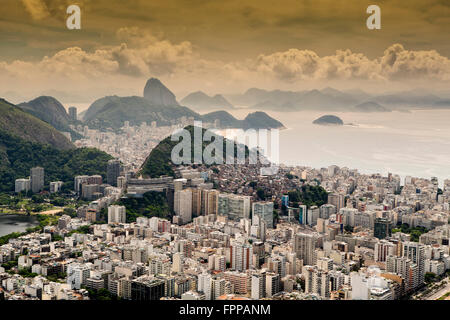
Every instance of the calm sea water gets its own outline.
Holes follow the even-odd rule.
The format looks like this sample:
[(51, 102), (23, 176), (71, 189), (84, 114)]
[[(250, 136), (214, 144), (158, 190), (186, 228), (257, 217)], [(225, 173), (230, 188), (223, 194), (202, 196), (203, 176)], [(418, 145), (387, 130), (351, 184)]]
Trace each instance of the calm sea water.
[[(324, 112), (316, 112), (306, 111), (290, 113), (272, 112), (266, 112), (271, 116), (282, 122), (288, 129), (280, 131), (280, 162), (289, 165), (303, 165), (317, 168), (335, 165), (358, 169), (363, 173), (380, 173), (385, 175), (389, 172), (398, 174), (402, 177), (409, 175), (419, 177), (428, 178), (435, 176), (439, 178), (441, 185), (443, 180), (450, 178), (450, 110), (420, 110), (407, 113), (401, 112), (380, 113)], [(313, 125), (312, 121), (326, 114), (332, 114), (341, 118), (348, 125), (332, 127)], [(248, 110), (241, 109), (230, 112), (236, 117), (241, 119), (254, 110)]]
[(4, 215), (0, 214), (0, 237), (14, 232), (24, 232), (27, 228), (36, 226), (38, 223), (36, 217), (31, 216), (19, 215)]

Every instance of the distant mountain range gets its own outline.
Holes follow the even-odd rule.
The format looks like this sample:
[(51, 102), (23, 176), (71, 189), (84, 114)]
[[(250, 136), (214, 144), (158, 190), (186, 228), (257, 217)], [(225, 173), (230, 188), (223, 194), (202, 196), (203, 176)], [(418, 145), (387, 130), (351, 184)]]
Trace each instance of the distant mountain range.
[(355, 112), (386, 112), (396, 110), (402, 111), (411, 109), (424, 108), (431, 108), (435, 109), (444, 108), (450, 108), (450, 100), (422, 91), (407, 91), (383, 95), (373, 95), (358, 89), (357, 90), (341, 91), (329, 87), (321, 90), (288, 91), (276, 90), (271, 91), (255, 88), (251, 88), (242, 94), (228, 95), (225, 96), (233, 105), (246, 106), (254, 109), (275, 111), (292, 112), (304, 110)]
[[(143, 97), (134, 96), (130, 97), (126, 97), (110, 96), (99, 99), (93, 103), (85, 113), (83, 117), (84, 122), (91, 128), (103, 130), (110, 128), (117, 130), (123, 126), (126, 120), (132, 125), (139, 125), (143, 122), (150, 123), (154, 121), (159, 125), (179, 124), (180, 118), (191, 118), (210, 123), (216, 122), (219, 128), (250, 128), (261, 129), (282, 128), (283, 126), (280, 122), (272, 118), (263, 112), (259, 112), (250, 114), (243, 120), (238, 120), (226, 111), (219, 111), (201, 115), (187, 107), (183, 106), (178, 103), (174, 94), (157, 79), (153, 78), (147, 81), (144, 91)], [(212, 98), (215, 102), (222, 100), (216, 96)]]
[(181, 105), (182, 104), (191, 108), (198, 111), (213, 109), (234, 109), (233, 105), (226, 99), (222, 95), (218, 94), (213, 96), (209, 96), (201, 91), (197, 91), (188, 95), (181, 100)]
[(375, 112), (390, 112), (391, 110), (383, 106), (376, 102), (371, 101), (367, 101), (369, 102), (366, 102), (356, 105), (353, 110), (357, 112), (368, 112), (366, 113)]

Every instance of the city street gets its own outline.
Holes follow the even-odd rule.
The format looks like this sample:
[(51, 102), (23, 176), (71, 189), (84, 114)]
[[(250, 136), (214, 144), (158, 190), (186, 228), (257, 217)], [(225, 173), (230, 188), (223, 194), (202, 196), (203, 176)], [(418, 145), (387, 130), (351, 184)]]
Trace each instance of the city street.
[[(435, 290), (427, 295), (422, 296), (418, 299), (423, 300), (436, 300), (438, 299), (448, 292), (450, 292), (450, 277), (447, 277), (438, 283), (440, 284), (446, 281), (447, 283), (446, 285), (436, 290)], [(427, 289), (423, 289), (419, 294), (423, 294), (421, 293)], [(417, 295), (416, 295), (412, 298), (417, 299)]]

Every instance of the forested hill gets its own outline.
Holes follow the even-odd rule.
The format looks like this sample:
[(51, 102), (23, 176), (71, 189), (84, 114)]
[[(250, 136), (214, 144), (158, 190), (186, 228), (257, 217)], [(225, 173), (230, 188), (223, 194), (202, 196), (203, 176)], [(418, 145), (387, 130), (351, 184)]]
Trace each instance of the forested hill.
[(49, 124), (24, 111), (18, 107), (10, 103), (3, 99), (0, 99), (0, 130), (7, 133), (25, 140), (37, 143), (50, 145), (57, 149), (63, 149), (65, 150), (75, 148), (75, 146), (61, 133)]
[(97, 174), (106, 175), (107, 161), (113, 158), (106, 153), (94, 148), (85, 148), (61, 150), (55, 148), (47, 144), (41, 144), (25, 140), (7, 133), (0, 130), (0, 182), (0, 192), (9, 192), (14, 191), (14, 187), (15, 179), (29, 177), (31, 167), (39, 166), (45, 168), (45, 184), (47, 185), (52, 181), (61, 181), (65, 182), (65, 188), (73, 188), (73, 178), (77, 175), (92, 175)]
[[(172, 150), (180, 141), (171, 141), (171, 137), (169, 136), (158, 144), (151, 152), (145, 161), (141, 168), (140, 172), (141, 176), (154, 178), (162, 176), (162, 175), (175, 176), (174, 170), (175, 166), (172, 162), (171, 158)], [(235, 156), (240, 148), (245, 148), (245, 153), (247, 159), (248, 157), (249, 151), (247, 146), (240, 144), (235, 144), (234, 150)], [(185, 128), (190, 133), (191, 137), (194, 137), (194, 126), (189, 126)], [(194, 143), (194, 139), (191, 139), (191, 162), (193, 162)], [(202, 147), (202, 154), (205, 148), (212, 142), (203, 142)], [(226, 147), (227, 139), (223, 138), (223, 151), (226, 152)], [(207, 129), (202, 129), (203, 136)]]

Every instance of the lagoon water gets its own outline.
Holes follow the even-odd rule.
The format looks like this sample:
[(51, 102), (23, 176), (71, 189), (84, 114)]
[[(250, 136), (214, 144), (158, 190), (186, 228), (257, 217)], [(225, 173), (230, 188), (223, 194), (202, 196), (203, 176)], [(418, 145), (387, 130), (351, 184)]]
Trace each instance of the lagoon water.
[(8, 215), (0, 214), (0, 237), (14, 232), (24, 232), (27, 228), (36, 226), (38, 224), (36, 217), (32, 216), (20, 215)]

